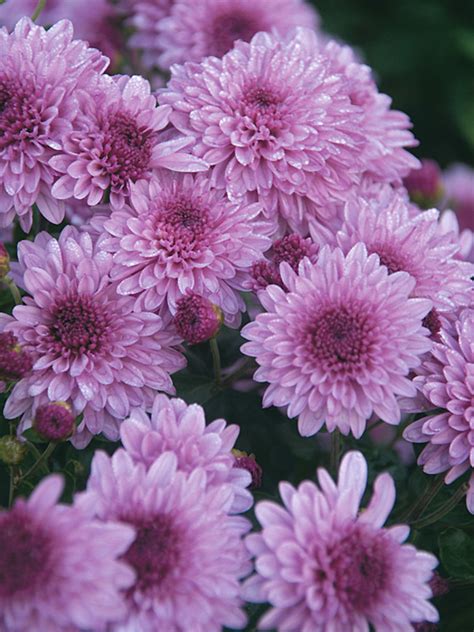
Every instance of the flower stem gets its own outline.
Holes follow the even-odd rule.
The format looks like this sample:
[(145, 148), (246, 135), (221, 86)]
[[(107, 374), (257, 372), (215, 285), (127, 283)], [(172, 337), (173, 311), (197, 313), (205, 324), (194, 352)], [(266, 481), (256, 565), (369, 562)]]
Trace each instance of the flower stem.
[(19, 481), (20, 483), (26, 479), (30, 476), (42, 465), (47, 462), (48, 458), (50, 457), (54, 450), (57, 444), (52, 441), (41, 454), (34, 464), (31, 467), (24, 475), (22, 475)]
[(14, 300), (16, 305), (20, 305), (22, 301), (21, 295), (18, 288), (14, 282), (8, 277), (8, 276), (4, 278), (4, 281), (8, 287), (11, 294)]
[(339, 429), (335, 429), (331, 434), (330, 459), (330, 470), (332, 474), (336, 477), (339, 469), (339, 464), (341, 448), (341, 437)]
[(30, 19), (34, 22), (36, 21), (42, 12), (45, 7), (46, 3), (46, 0), (38, 0), (38, 2), (34, 11)]
[(12, 506), (14, 498), (15, 486), (15, 477), (14, 468), (10, 466), (9, 471), (9, 488), (8, 505), (9, 509)]
[(243, 364), (232, 373), (226, 376), (222, 381), (222, 386), (225, 387), (230, 386), (236, 381), (247, 374), (253, 363), (253, 358), (246, 358)]
[(416, 521), (419, 516), (423, 513), (444, 485), (444, 475), (440, 475), (434, 478), (421, 495), (415, 501), (401, 517), (400, 522), (404, 523), (408, 522), (410, 523)]
[(216, 336), (210, 339), (210, 346), (212, 357), (213, 363), (213, 367), (216, 385), (220, 387), (222, 382), (221, 369), (221, 362), (219, 349)]
[(423, 528), (439, 520), (450, 512), (466, 494), (469, 486), (468, 483), (463, 483), (450, 498), (433, 512), (421, 518), (413, 523), (417, 529)]

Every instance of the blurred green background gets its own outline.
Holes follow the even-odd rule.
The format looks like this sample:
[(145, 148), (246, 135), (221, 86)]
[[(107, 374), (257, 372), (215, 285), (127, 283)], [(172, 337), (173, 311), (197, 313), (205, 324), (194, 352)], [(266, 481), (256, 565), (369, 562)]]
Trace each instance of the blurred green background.
[(400, 0), (393, 2), (374, 0), (317, 0), (312, 2), (321, 15), (323, 29), (358, 49), (366, 63), (373, 67), (380, 90), (392, 97), (394, 107), (408, 113), (414, 124), (414, 131), (421, 144), (414, 152), (420, 157), (434, 158), (444, 167), (453, 162), (463, 162), (474, 165), (474, 2), (470, 0)]

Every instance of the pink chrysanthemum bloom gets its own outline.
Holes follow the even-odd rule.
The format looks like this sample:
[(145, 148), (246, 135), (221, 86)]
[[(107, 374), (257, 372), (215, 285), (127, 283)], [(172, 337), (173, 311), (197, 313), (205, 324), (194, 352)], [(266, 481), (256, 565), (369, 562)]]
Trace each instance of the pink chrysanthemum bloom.
[(231, 511), (238, 513), (248, 510), (252, 504), (252, 496), (246, 489), (251, 481), (247, 473), (233, 469), (234, 459), (231, 451), (239, 434), (239, 427), (233, 424), (228, 426), (224, 419), (217, 419), (207, 425), (204, 412), (201, 406), (194, 404), (188, 405), (181, 399), (169, 399), (164, 395), (157, 395), (154, 401), (150, 418), (143, 409), (137, 408), (133, 410), (130, 418), (121, 425), (121, 437), (123, 445), (134, 461), (150, 467), (160, 455), (166, 451), (171, 451), (177, 456), (177, 466), (179, 470), (189, 473), (199, 466), (206, 472), (208, 486), (217, 486), (227, 483), (232, 485), (235, 495)]
[(178, 632), (188, 630), (195, 632), (220, 632), (223, 626), (240, 629), (245, 626), (246, 618), (241, 608), (239, 579), (248, 574), (251, 568), (242, 537), (250, 528), (250, 523), (242, 516), (229, 516), (228, 511), (233, 499), (233, 491), (230, 485), (208, 486), (205, 471), (198, 467), (188, 475), (177, 470), (177, 456), (172, 452), (163, 453), (147, 470), (143, 464), (135, 464), (127, 452), (120, 448), (111, 458), (102, 451), (95, 452), (87, 490), (78, 502), (94, 507), (100, 519), (117, 520), (132, 525), (137, 533), (136, 539), (123, 558), (135, 569), (137, 577), (134, 585), (127, 593), (128, 615), (123, 622), (110, 628), (112, 632), (148, 632), (158, 630)]
[(452, 234), (444, 234), (439, 225), (439, 212), (433, 209), (412, 215), (409, 208), (402, 200), (400, 196), (393, 196), (390, 202), (381, 204), (376, 202), (368, 203), (362, 199), (347, 204), (344, 213), (343, 223), (336, 236), (336, 242), (346, 254), (357, 242), (364, 242), (369, 253), (376, 253), (389, 272), (406, 271), (417, 281), (411, 296), (431, 299), (437, 311), (450, 311), (459, 306), (469, 305), (472, 295), (472, 286), (471, 277), (474, 273), (474, 265), (456, 258), (459, 247)]
[(418, 159), (404, 149), (419, 144), (409, 129), (412, 125), (408, 116), (402, 112), (391, 110), (391, 97), (378, 92), (370, 67), (359, 63), (353, 50), (349, 47), (331, 41), (321, 47), (321, 51), (332, 63), (333, 71), (344, 75), (350, 85), (350, 102), (362, 108), (363, 118), (361, 124), (366, 140), (363, 159), (366, 175), (385, 182), (398, 182), (412, 170), (420, 166)]
[(133, 541), (135, 533), (129, 526), (110, 521), (103, 523), (94, 518), (91, 511), (82, 508), (56, 504), (64, 487), (60, 476), (52, 475), (40, 482), (28, 500), (18, 499), (10, 511), (0, 510), (0, 624), (2, 632), (23, 632), (27, 630), (54, 632), (74, 632), (80, 629), (102, 630), (106, 624), (122, 619), (127, 612), (123, 591), (134, 584), (134, 573), (120, 558)]
[(161, 51), (157, 51), (156, 46), (156, 40), (158, 32), (158, 26), (161, 20), (169, 15), (175, 0), (120, 0), (119, 7), (127, 18), (127, 23), (134, 31), (128, 41), (128, 45), (132, 48), (136, 48), (141, 50), (141, 60), (145, 67), (152, 70), (158, 66), (158, 56)]
[(80, 100), (81, 110), (73, 132), (64, 140), (64, 152), (50, 160), (51, 167), (64, 174), (53, 184), (52, 193), (59, 200), (74, 198), (87, 201), (87, 205), (94, 206), (101, 202), (106, 191), (110, 192), (111, 208), (120, 209), (129, 198), (132, 188), (139, 182), (151, 180), (157, 167), (181, 171), (197, 171), (206, 169), (206, 164), (180, 150), (190, 144), (190, 139), (181, 137), (166, 140), (159, 132), (168, 125), (171, 107), (158, 107), (148, 82), (140, 76), (121, 76), (115, 77), (103, 76), (89, 92), (82, 94)]
[(321, 53), (319, 41), (311, 30), (298, 27), (292, 37), (285, 39), (265, 33), (256, 34), (250, 43), (239, 42), (222, 59), (208, 58), (200, 64), (189, 63), (173, 68), (170, 82), (160, 95), (159, 102), (173, 106), (171, 121), (179, 130), (195, 139), (193, 152), (214, 167), (211, 181), (214, 186), (226, 189), (232, 199), (240, 198), (250, 191), (264, 200), (270, 214), (275, 214), (278, 206), (289, 207), (293, 214), (298, 214), (293, 194), (324, 207), (331, 200), (339, 200), (352, 185), (358, 183), (364, 168), (361, 157), (365, 139), (361, 126), (363, 113), (361, 108), (352, 104), (349, 96), (351, 85), (347, 78), (334, 72), (331, 60)]
[(173, 63), (199, 62), (208, 56), (221, 57), (231, 49), (237, 39), (248, 43), (256, 33), (263, 31), (276, 31), (283, 35), (290, 32), (297, 26), (316, 28), (318, 22), (316, 12), (302, 0), (274, 0), (270, 3), (266, 0), (201, 0), (198, 4), (193, 0), (175, 0), (167, 17), (154, 24), (147, 22), (146, 27), (155, 29), (156, 35), (153, 41), (157, 62), (164, 69), (169, 69)]
[(163, 172), (157, 180), (141, 187), (133, 197), (134, 206), (125, 206), (122, 210), (114, 212), (104, 223), (104, 236), (99, 243), (101, 248), (114, 254), (112, 276), (118, 282), (118, 294), (134, 296), (140, 309), (154, 310), (165, 304), (174, 316), (178, 301), (189, 289), (222, 308), (227, 325), (239, 325), (241, 311), (245, 311), (245, 304), (239, 293), (250, 273), (251, 264), (272, 244), (262, 233), (266, 224), (260, 220), (261, 207), (257, 204), (234, 204), (227, 199), (223, 191), (211, 190), (207, 176), (186, 174), (182, 177)]
[(474, 169), (464, 164), (453, 164), (444, 172), (444, 182), (447, 200), (447, 205), (456, 212), (461, 229), (466, 229), (474, 230)]
[(458, 218), (454, 211), (448, 209), (443, 211), (440, 218), (440, 230), (444, 233), (450, 233), (455, 242), (457, 242), (459, 246), (459, 250), (456, 256), (458, 258), (474, 263), (474, 231), (467, 228), (462, 230), (460, 228)]
[(35, 203), (40, 211), (51, 223), (60, 223), (64, 216), (64, 205), (50, 194), (56, 173), (49, 163), (50, 158), (62, 149), (64, 137), (70, 132), (77, 113), (76, 90), (89, 84), (97, 73), (103, 72), (109, 61), (96, 50), (88, 48), (87, 43), (73, 40), (73, 27), (69, 21), (61, 21), (48, 30), (33, 24), (29, 18), (22, 18), (10, 35), (5, 29), (0, 29), (0, 54), (2, 61), (0, 72), (0, 226), (8, 226), (18, 214), (23, 230), (29, 231), (32, 219), (32, 207)]
[[(427, 474), (436, 474), (447, 471), (445, 482), (449, 484), (468, 471), (473, 471), (474, 437), (474, 411), (472, 404), (474, 397), (474, 385), (472, 379), (474, 368), (474, 309), (462, 310), (451, 332), (444, 329), (440, 332), (441, 342), (434, 344), (430, 356), (425, 360), (414, 381), (432, 409), (444, 409), (434, 414), (429, 414), (411, 424), (404, 432), (404, 438), (414, 443), (428, 443), (419, 456), (418, 462)], [(467, 508), (474, 515), (474, 471), (472, 472), (467, 497)]]
[(162, 319), (153, 313), (134, 311), (134, 300), (117, 295), (109, 276), (112, 265), (111, 257), (95, 250), (90, 236), (69, 227), (62, 231), (58, 241), (42, 232), (33, 243), (24, 240), (19, 247), (19, 258), (24, 270), (24, 287), (31, 296), (24, 299), (24, 305), (17, 306), (4, 328), (17, 336), (19, 342), (35, 361), (32, 372), (15, 386), (5, 406), (4, 414), (8, 419), (23, 415), (20, 431), (30, 426), (38, 406), (53, 401), (68, 401), (75, 415), (84, 414), (73, 439), (76, 446), (83, 447), (93, 434), (103, 432), (110, 439), (117, 440), (119, 422), (130, 414), (131, 407), (152, 403), (156, 389), (174, 393), (170, 374), (184, 366), (185, 358), (171, 347), (180, 340), (169, 329), (165, 329)]
[[(111, 3), (106, 0), (94, 0), (94, 11), (90, 11), (90, 7), (81, 0), (47, 0), (46, 4), (35, 23), (45, 26), (53, 24), (63, 19), (69, 19), (73, 24), (76, 37), (80, 39), (88, 41), (90, 45), (101, 50), (108, 56), (112, 58), (117, 55), (120, 41), (118, 30), (113, 22), (115, 14), (115, 10)], [(12, 30), (17, 21), (24, 16), (32, 16), (36, 7), (38, 0), (6, 0), (0, 7), (0, 24)]]
[(284, 262), (279, 269), (288, 293), (273, 284), (258, 294), (266, 313), (257, 315), (255, 321), (243, 328), (242, 335), (249, 341), (242, 346), (242, 353), (255, 357), (260, 367), (253, 376), (256, 381), (269, 383), (263, 399), (263, 405), (288, 406), (287, 413), (290, 418), (298, 416), (298, 429), (303, 436), (314, 435), (325, 422), (329, 432), (339, 428), (345, 436), (351, 431), (358, 439), (365, 430), (366, 422), (373, 413), (389, 424), (397, 424), (401, 421), (397, 395), (414, 396), (415, 388), (407, 376), (410, 370), (420, 365), (420, 356), (432, 347), (421, 321), (431, 307), (431, 302), (424, 299), (410, 299), (415, 282), (407, 273), (389, 274), (376, 255), (368, 255), (364, 244), (358, 244), (345, 257), (340, 249), (323, 248), (315, 265), (306, 258), (301, 262), (298, 275)]
[(266, 258), (255, 262), (252, 266), (250, 287), (256, 291), (266, 288), (270, 284), (275, 284), (285, 289), (284, 285), (279, 272), (279, 267), (282, 262), (287, 262), (293, 270), (297, 272), (299, 264), (304, 257), (308, 257), (313, 262), (317, 259), (317, 255), (319, 251), (318, 245), (314, 244), (310, 238), (304, 239), (297, 234), (292, 233), (276, 241), (275, 241), (270, 252), (266, 254)]
[(429, 580), (438, 561), (431, 553), (419, 551), (412, 545), (403, 543), (409, 535), (409, 526), (399, 525), (383, 528), (395, 501), (396, 492), (393, 480), (387, 472), (378, 476), (374, 484), (374, 493), (368, 507), (359, 512), (360, 504), (367, 485), (367, 464), (361, 452), (348, 452), (341, 461), (337, 486), (323, 468), (318, 469), (318, 485), (306, 480), (296, 489), (287, 482), (280, 483), (279, 489), (284, 506), (268, 501), (257, 502), (255, 513), (262, 526), (261, 533), (246, 536), (247, 546), (256, 558), (256, 573), (244, 583), (244, 595), (248, 601), (269, 602), (272, 607), (259, 622), (258, 629), (286, 632), (366, 632), (370, 625), (379, 632), (413, 632), (412, 622), (438, 621), (438, 613), (428, 600), (432, 595)]

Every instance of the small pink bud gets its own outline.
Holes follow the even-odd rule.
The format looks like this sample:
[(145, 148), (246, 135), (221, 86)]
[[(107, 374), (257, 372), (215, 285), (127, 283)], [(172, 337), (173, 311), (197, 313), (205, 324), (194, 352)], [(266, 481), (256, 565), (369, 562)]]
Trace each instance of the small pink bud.
[(251, 474), (252, 481), (250, 488), (254, 489), (261, 487), (262, 477), (262, 468), (256, 461), (255, 455), (251, 454), (249, 455), (245, 452), (234, 449), (233, 448), (232, 453), (235, 459), (234, 466), (246, 470)]
[(59, 442), (69, 438), (73, 432), (75, 423), (75, 419), (70, 406), (67, 402), (57, 401), (38, 407), (33, 424), (34, 430), (43, 438), (49, 441)]
[(16, 337), (10, 332), (4, 332), (0, 334), (0, 393), (3, 389), (1, 387), (2, 383), (15, 382), (26, 376), (31, 370), (33, 362), (29, 354), (19, 345)]
[(436, 205), (440, 200), (443, 194), (442, 173), (440, 167), (434, 160), (424, 159), (421, 162), (421, 168), (412, 170), (407, 177), (403, 181), (412, 201), (422, 208), (429, 208)]
[(221, 309), (212, 303), (207, 299), (190, 291), (186, 296), (177, 301), (177, 310), (174, 319), (174, 323), (178, 333), (184, 340), (190, 344), (197, 344), (208, 340), (216, 336), (223, 322), (223, 315)]

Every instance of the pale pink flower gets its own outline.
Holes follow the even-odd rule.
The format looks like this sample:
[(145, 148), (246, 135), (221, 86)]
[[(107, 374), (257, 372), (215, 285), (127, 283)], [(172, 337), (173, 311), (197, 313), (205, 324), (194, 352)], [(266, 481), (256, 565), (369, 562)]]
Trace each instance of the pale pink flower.
[[(166, 16), (158, 22), (142, 21), (144, 35), (139, 31), (139, 42), (145, 36), (155, 52), (155, 63), (165, 69), (169, 69), (173, 63), (198, 62), (209, 56), (221, 57), (231, 49), (237, 40), (249, 42), (256, 33), (263, 31), (276, 31), (283, 35), (289, 33), (297, 26), (316, 28), (318, 21), (316, 12), (302, 0), (255, 0), (202, 0), (197, 3), (193, 0), (175, 0)], [(154, 30), (155, 38), (151, 37)], [(147, 51), (148, 57), (152, 51)]]
[(141, 50), (142, 54), (141, 59), (146, 68), (151, 69), (157, 67), (159, 53), (156, 48), (156, 41), (159, 25), (162, 19), (169, 15), (175, 0), (120, 0), (119, 5), (123, 12), (127, 18), (127, 23), (134, 31), (128, 41), (128, 45), (132, 48), (137, 48)]
[(404, 436), (408, 441), (427, 444), (419, 456), (418, 462), (429, 475), (447, 472), (445, 479), (446, 484), (450, 484), (467, 471), (471, 472), (470, 485), (467, 497), (467, 508), (474, 515), (474, 477), (473, 466), (474, 444), (474, 411), (472, 404), (474, 397), (474, 387), (472, 376), (474, 365), (474, 309), (461, 310), (457, 321), (453, 327), (444, 329), (440, 333), (441, 341), (433, 345), (432, 351), (418, 371), (419, 375), (414, 380), (432, 412), (411, 424), (404, 432)]
[(363, 110), (350, 101), (351, 83), (347, 78), (334, 72), (332, 61), (320, 52), (320, 44), (312, 30), (298, 28), (292, 36), (285, 39), (265, 33), (256, 34), (250, 43), (239, 42), (222, 59), (208, 58), (199, 64), (190, 63), (173, 68), (171, 81), (159, 96), (160, 103), (172, 105), (173, 111), (170, 120), (177, 129), (196, 139), (192, 152), (213, 166), (211, 182), (217, 187), (226, 189), (232, 199), (238, 199), (251, 191), (264, 201), (269, 216), (276, 214), (278, 205), (290, 207), (290, 213), (299, 214), (293, 196), (298, 195), (300, 200), (323, 208), (331, 201), (340, 200), (353, 184), (358, 183), (365, 167), (362, 158), (365, 141), (362, 124)]
[(406, 632), (413, 631), (412, 622), (438, 621), (438, 612), (428, 601), (432, 594), (429, 582), (438, 560), (429, 553), (417, 550), (412, 544), (403, 544), (409, 534), (409, 526), (399, 525), (383, 528), (395, 501), (396, 492), (393, 479), (385, 472), (375, 479), (373, 496), (367, 507), (359, 512), (360, 504), (367, 485), (367, 464), (361, 452), (348, 452), (341, 461), (337, 486), (323, 468), (318, 469), (318, 484), (305, 480), (297, 489), (283, 481), (279, 488), (284, 507), (268, 500), (257, 503), (255, 513), (262, 526), (261, 533), (248, 535), (246, 540), (249, 551), (255, 555), (256, 573), (244, 583), (244, 595), (249, 601), (270, 602), (272, 607), (260, 620), (258, 629), (288, 632), (367, 632), (370, 624), (377, 631)]
[(48, 30), (33, 24), (29, 18), (22, 18), (10, 35), (5, 29), (0, 29), (0, 54), (2, 61), (0, 72), (0, 226), (8, 226), (18, 214), (23, 230), (29, 231), (32, 219), (32, 205), (36, 204), (41, 214), (54, 223), (60, 223), (64, 216), (64, 204), (51, 196), (51, 188), (57, 175), (49, 163), (50, 158), (62, 150), (64, 138), (71, 132), (77, 113), (76, 91), (86, 86), (107, 67), (108, 60), (96, 50), (88, 48), (87, 43), (73, 39), (73, 26), (68, 20), (61, 21)]
[(245, 304), (239, 292), (250, 275), (251, 264), (270, 246), (270, 240), (262, 234), (266, 223), (261, 221), (261, 207), (257, 204), (236, 204), (229, 201), (223, 191), (211, 190), (207, 176), (177, 176), (163, 172), (158, 179), (138, 189), (132, 200), (133, 205), (114, 212), (103, 224), (104, 234), (99, 243), (99, 247), (113, 254), (112, 278), (118, 282), (117, 293), (134, 297), (140, 309), (155, 310), (164, 304), (174, 316), (178, 300), (191, 290), (221, 308), (227, 324), (236, 326), (240, 321), (240, 312), (245, 311)]
[(437, 311), (452, 311), (455, 307), (468, 305), (472, 299), (472, 286), (471, 277), (474, 273), (474, 265), (456, 258), (459, 247), (452, 234), (445, 234), (439, 225), (439, 212), (435, 209), (419, 212), (416, 216), (412, 215), (409, 208), (398, 195), (394, 195), (390, 201), (382, 204), (361, 199), (347, 204), (345, 208), (342, 225), (336, 236), (336, 242), (346, 254), (357, 242), (362, 242), (366, 245), (368, 252), (377, 254), (390, 273), (401, 271), (407, 272), (417, 281), (411, 296), (431, 299)]
[(112, 521), (102, 522), (93, 517), (93, 511), (82, 508), (57, 504), (63, 488), (62, 478), (52, 474), (38, 485), (28, 500), (17, 499), (12, 509), (0, 511), (0, 626), (3, 632), (20, 632), (39, 630), (46, 632), (75, 632), (80, 629), (103, 630), (105, 625), (120, 620), (127, 612), (124, 593), (135, 581), (134, 572), (120, 558), (134, 540), (135, 532), (129, 526)]
[(406, 151), (406, 147), (414, 147), (419, 143), (408, 129), (412, 126), (408, 116), (402, 112), (391, 110), (391, 98), (384, 94), (379, 93), (373, 78), (371, 69), (358, 61), (354, 52), (349, 46), (341, 45), (334, 41), (330, 41), (322, 46), (322, 53), (331, 60), (334, 72), (341, 73), (345, 76), (351, 86), (349, 96), (352, 103), (360, 107), (363, 112), (362, 126), (366, 140), (363, 157), (365, 174), (383, 182), (398, 182), (412, 170), (420, 166), (418, 159)]
[(156, 390), (175, 392), (169, 374), (183, 367), (186, 359), (171, 346), (180, 341), (158, 315), (144, 311), (134, 311), (134, 300), (117, 295), (109, 275), (112, 265), (112, 257), (96, 250), (88, 233), (67, 227), (57, 240), (42, 232), (34, 242), (22, 241), (19, 247), (19, 259), (24, 271), (23, 280), (25, 289), (31, 296), (13, 310), (13, 316), (3, 320), (5, 331), (14, 333), (24, 350), (32, 356), (34, 363), (31, 373), (16, 384), (5, 406), (4, 415), (10, 419), (23, 415), (19, 431), (29, 428), (39, 406), (50, 401), (68, 401), (76, 415), (84, 415), (72, 440), (77, 447), (83, 447), (93, 435), (102, 432), (110, 439), (117, 440), (119, 422), (130, 414), (131, 408), (152, 403)]
[(221, 632), (223, 626), (240, 629), (245, 626), (246, 618), (241, 606), (239, 579), (248, 574), (251, 568), (242, 538), (250, 529), (250, 523), (242, 516), (229, 516), (228, 512), (233, 500), (232, 486), (224, 484), (208, 487), (205, 470), (198, 468), (187, 474), (177, 471), (177, 456), (172, 452), (164, 452), (147, 470), (142, 463), (135, 464), (127, 452), (120, 448), (112, 457), (101, 451), (95, 453), (87, 489), (78, 502), (93, 507), (100, 519), (117, 520), (131, 525), (137, 532), (136, 540), (123, 557), (136, 571), (136, 583), (127, 591), (128, 615), (123, 622), (110, 627), (111, 632), (148, 632), (159, 630), (170, 632)]
[(189, 138), (169, 138), (158, 133), (168, 125), (171, 108), (157, 106), (148, 81), (138, 76), (103, 76), (88, 92), (80, 95), (80, 111), (73, 131), (65, 138), (63, 154), (51, 158), (50, 165), (63, 175), (53, 184), (52, 195), (61, 200), (72, 198), (86, 201), (88, 205), (94, 206), (102, 202), (106, 192), (110, 192), (110, 204), (113, 209), (120, 209), (129, 198), (132, 189), (137, 183), (150, 181), (158, 167), (181, 171), (197, 171), (207, 169), (205, 163), (181, 151), (191, 143)]
[(269, 383), (263, 398), (263, 406), (286, 406), (289, 418), (298, 417), (298, 429), (303, 436), (314, 435), (325, 423), (330, 432), (338, 428), (344, 434), (351, 432), (358, 438), (365, 431), (366, 423), (373, 413), (386, 422), (395, 425), (401, 421), (397, 395), (412, 396), (417, 392), (408, 377), (410, 369), (420, 365), (422, 354), (430, 350), (431, 344), (427, 336), (428, 330), (422, 327), (422, 319), (431, 309), (430, 300), (410, 298), (415, 282), (407, 273), (401, 272), (389, 275), (386, 267), (381, 265), (377, 255), (368, 255), (365, 246), (359, 243), (345, 256), (339, 248), (323, 247), (315, 264), (304, 258), (296, 274), (287, 263), (280, 264), (280, 274), (288, 292), (273, 284), (259, 292), (259, 298), (266, 311), (242, 329), (242, 336), (250, 341), (242, 346), (242, 353), (255, 357), (260, 366), (253, 377), (256, 381)]
[(233, 469), (234, 459), (232, 452), (240, 430), (236, 424), (228, 425), (224, 419), (217, 419), (206, 425), (204, 410), (197, 404), (187, 405), (183, 400), (174, 398), (169, 399), (164, 395), (157, 395), (154, 401), (150, 417), (143, 409), (137, 408), (132, 410), (131, 416), (121, 426), (121, 439), (125, 448), (135, 462), (141, 462), (149, 468), (164, 451), (171, 451), (177, 456), (177, 466), (179, 470), (189, 473), (199, 466), (206, 472), (208, 486), (217, 486), (230, 483), (234, 490), (235, 497), (232, 507), (233, 512), (238, 513), (248, 510), (252, 504), (252, 497), (246, 488), (251, 483), (248, 473)]

